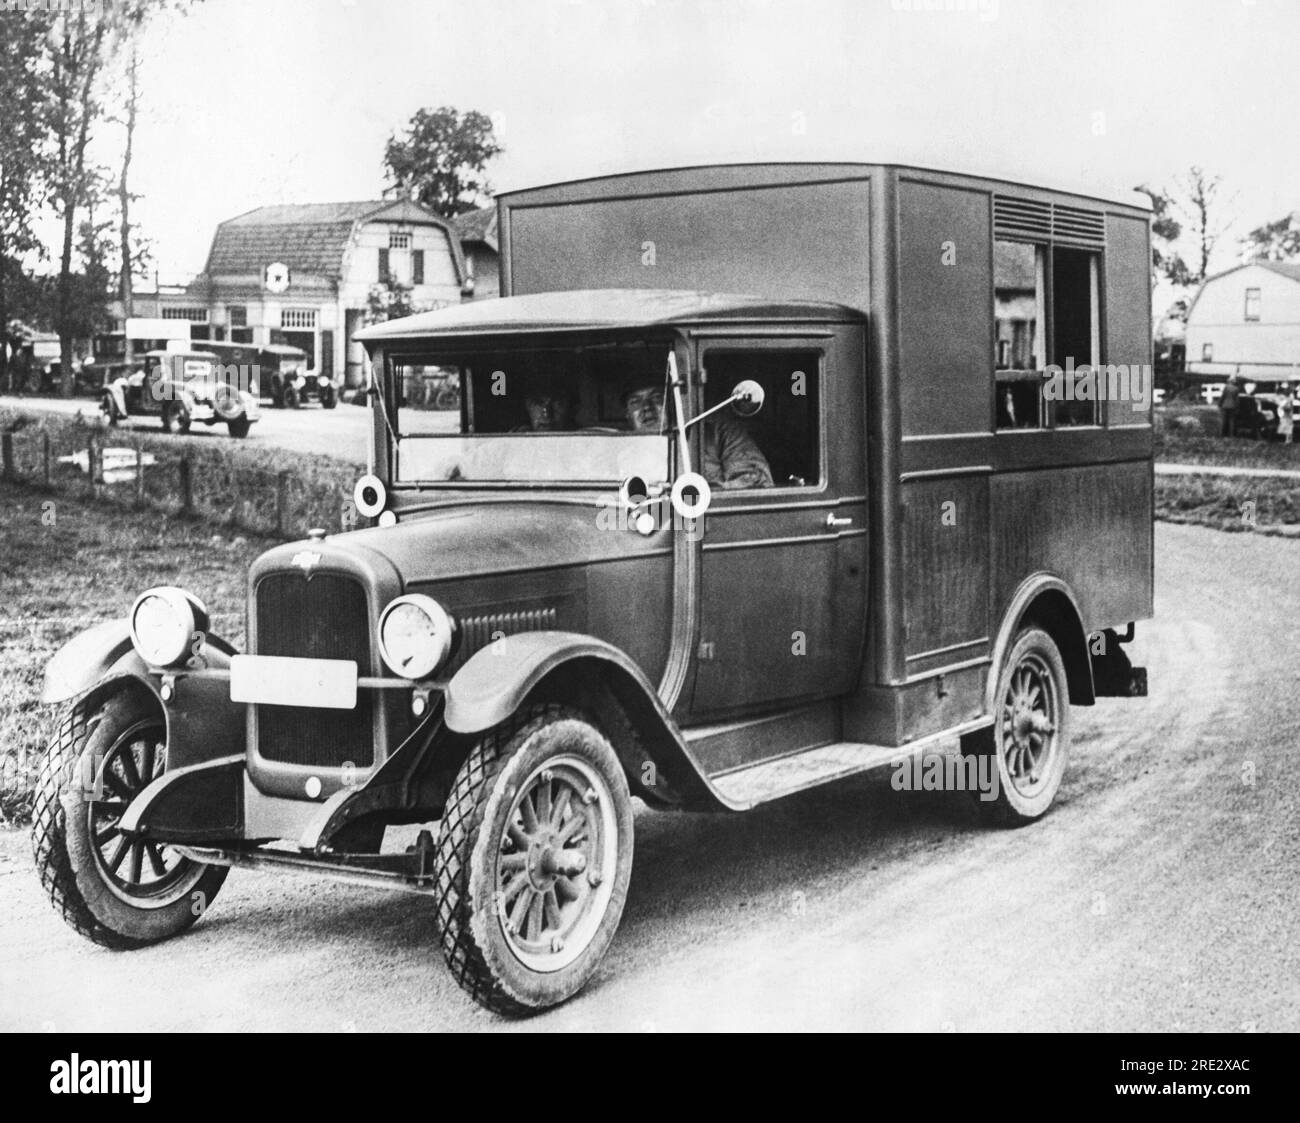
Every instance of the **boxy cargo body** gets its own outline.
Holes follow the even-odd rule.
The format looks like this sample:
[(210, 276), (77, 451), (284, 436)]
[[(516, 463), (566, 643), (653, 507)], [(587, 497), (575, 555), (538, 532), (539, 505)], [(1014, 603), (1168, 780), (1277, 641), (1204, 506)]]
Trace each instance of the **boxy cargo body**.
[[(866, 347), (862, 354), (836, 355), (828, 371), (826, 429), (837, 499), (864, 503), (866, 519), (861, 585), (835, 608), (852, 618), (857, 597), (865, 598), (864, 662), (857, 688), (836, 717), (842, 738), (896, 746), (981, 715), (989, 671), (1024, 599), (1058, 580), (1074, 599), (1086, 635), (1151, 617), (1153, 592), (1153, 483), (1150, 399), (1097, 401), (1093, 424), (999, 427), (998, 389), (1019, 383), (998, 378), (998, 308), (1017, 299), (995, 291), (996, 258), (1006, 244), (1032, 248), (1043, 264), (1023, 284), (1042, 311), (1051, 310), (1038, 358), (1150, 369), (1149, 212), (1141, 206), (984, 179), (897, 166), (833, 164), (705, 167), (603, 178), (505, 194), (499, 202), (503, 296), (569, 289), (680, 289), (835, 302), (867, 313)], [(1052, 265), (1089, 259), (1088, 354), (1062, 355), (1053, 336), (1082, 335), (1052, 298), (1070, 279)], [(752, 493), (744, 504), (715, 499), (704, 554), (728, 549), (729, 524), (751, 519)], [(778, 564), (776, 574), (755, 565), (745, 576), (758, 584), (798, 582), (799, 566)], [(801, 502), (761, 499), (773, 517)]]

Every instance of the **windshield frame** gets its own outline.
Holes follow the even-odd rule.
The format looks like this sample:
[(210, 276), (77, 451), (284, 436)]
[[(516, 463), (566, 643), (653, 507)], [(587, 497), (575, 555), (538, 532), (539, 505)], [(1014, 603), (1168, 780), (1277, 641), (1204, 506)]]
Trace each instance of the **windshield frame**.
[[(433, 491), (605, 493), (612, 482), (574, 481), (400, 480), (397, 472), (398, 440), (400, 436), (398, 366), (426, 361), (431, 365), (456, 357), (515, 351), (526, 352), (604, 348), (619, 344), (661, 345), (676, 351), (678, 371), (684, 376), (683, 403), (692, 403), (695, 389), (688, 341), (681, 331), (649, 326), (640, 329), (594, 332), (497, 333), (466, 336), (434, 336), (421, 340), (407, 340), (376, 348), (371, 357), (372, 384), (378, 383), (372, 402), (373, 468), (392, 492), (409, 494)], [(667, 483), (680, 471), (678, 445), (670, 428), (663, 436), (668, 443)], [(473, 438), (476, 434), (464, 431), (472, 394), (462, 392), (460, 410), (460, 433), (447, 435)], [(529, 439), (547, 439), (544, 433), (491, 433), (484, 437), (514, 436)], [(617, 439), (621, 434), (591, 433), (592, 439)], [(687, 415), (694, 415), (690, 404), (686, 404)]]

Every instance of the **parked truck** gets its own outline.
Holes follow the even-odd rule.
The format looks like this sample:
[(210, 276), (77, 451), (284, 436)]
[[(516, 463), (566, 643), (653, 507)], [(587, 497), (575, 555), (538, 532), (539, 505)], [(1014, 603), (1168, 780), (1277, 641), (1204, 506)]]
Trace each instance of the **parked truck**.
[[(898, 165), (755, 165), (680, 169), (601, 178), (511, 193), (499, 199), (503, 296), (377, 325), (361, 333), (373, 367), (373, 472), (357, 482), (356, 508), (367, 527), (270, 548), (249, 572), (245, 651), (216, 634), (197, 595), (171, 586), (143, 591), (130, 614), (75, 638), (48, 666), (44, 700), (66, 707), (35, 804), (36, 864), (56, 908), (84, 936), (111, 947), (135, 947), (176, 935), (207, 909), (231, 866), (308, 873), (428, 895), (433, 927), (455, 980), (482, 1005), (509, 1015), (547, 1008), (577, 993), (614, 939), (633, 868), (634, 795), (651, 808), (736, 813), (954, 744), (992, 779), (975, 803), (993, 823), (1028, 824), (1048, 812), (1067, 772), (1071, 707), (1146, 691), (1123, 646), (1152, 611), (1152, 438), (1148, 395), (1098, 390), (1097, 368), (1150, 369), (1149, 213), (1144, 204)], [(458, 387), (458, 416), (413, 407), (403, 397), (412, 369), (439, 369)], [(387, 828), (413, 824), (411, 846), (384, 847)]]

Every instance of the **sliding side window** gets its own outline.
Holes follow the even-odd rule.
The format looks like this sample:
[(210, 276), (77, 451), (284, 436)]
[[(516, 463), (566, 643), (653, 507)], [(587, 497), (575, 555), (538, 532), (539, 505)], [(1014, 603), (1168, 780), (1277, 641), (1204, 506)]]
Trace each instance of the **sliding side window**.
[(994, 262), (996, 413), (998, 429), (1042, 428), (1044, 422), (1041, 393), (1045, 355), (1045, 248), (1033, 244), (999, 240), (994, 243)]
[(1099, 424), (1102, 389), (1095, 367), (1099, 356), (1098, 257), (1094, 252), (1053, 246), (1052, 257), (1051, 315), (1053, 364), (1059, 369), (1059, 390), (1047, 404), (1051, 410), (1051, 422), (1056, 428)]

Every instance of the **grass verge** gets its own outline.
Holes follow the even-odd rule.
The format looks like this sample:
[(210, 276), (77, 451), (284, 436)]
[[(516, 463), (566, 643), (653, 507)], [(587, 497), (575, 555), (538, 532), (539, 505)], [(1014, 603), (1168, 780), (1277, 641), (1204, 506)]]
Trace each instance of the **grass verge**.
[(1164, 476), (1156, 475), (1155, 480), (1155, 508), (1157, 520), (1202, 525), (1227, 532), (1251, 532), (1300, 538), (1300, 480), (1272, 477), (1231, 477), (1206, 475)]
[(273, 542), (255, 535), (214, 534), (211, 525), (154, 512), (135, 512), (24, 486), (0, 483), (0, 706), (0, 825), (20, 823), (28, 817), (39, 756), (57, 720), (57, 708), (38, 703), (44, 664), (70, 638), (96, 623), (126, 615), (137, 594), (153, 584), (180, 583), (195, 592), (210, 609), (214, 630), (239, 646), (243, 643), (246, 572), (250, 562)]

